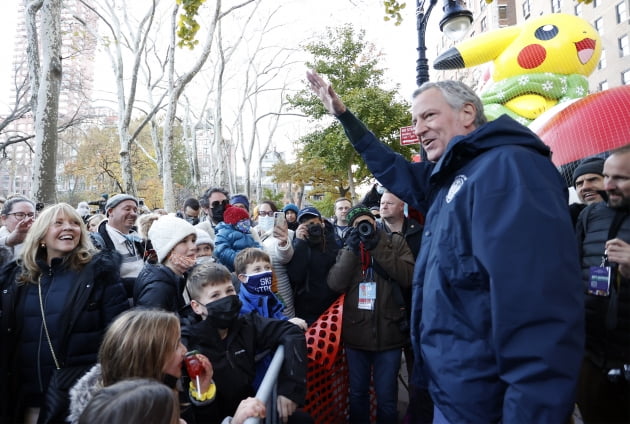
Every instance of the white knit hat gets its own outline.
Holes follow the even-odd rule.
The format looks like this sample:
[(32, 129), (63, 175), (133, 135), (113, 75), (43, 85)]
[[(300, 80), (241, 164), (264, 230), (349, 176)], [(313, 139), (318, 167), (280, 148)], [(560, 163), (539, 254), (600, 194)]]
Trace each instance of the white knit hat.
[(199, 228), (195, 228), (197, 236), (196, 243), (196, 245), (205, 244), (209, 244), (214, 250), (214, 243), (208, 232)]
[(177, 244), (191, 234), (196, 234), (195, 228), (185, 220), (171, 215), (164, 215), (154, 222), (148, 232), (148, 235), (153, 247), (156, 251), (159, 263), (162, 263)]

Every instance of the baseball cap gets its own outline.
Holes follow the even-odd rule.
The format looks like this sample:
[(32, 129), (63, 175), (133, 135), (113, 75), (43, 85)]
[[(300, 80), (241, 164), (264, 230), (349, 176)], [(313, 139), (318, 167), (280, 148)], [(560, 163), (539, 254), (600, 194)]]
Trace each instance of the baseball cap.
[(309, 206), (300, 210), (297, 217), (298, 222), (301, 222), (303, 217), (307, 217), (312, 216), (316, 217), (321, 218), (321, 214), (320, 213), (315, 207)]

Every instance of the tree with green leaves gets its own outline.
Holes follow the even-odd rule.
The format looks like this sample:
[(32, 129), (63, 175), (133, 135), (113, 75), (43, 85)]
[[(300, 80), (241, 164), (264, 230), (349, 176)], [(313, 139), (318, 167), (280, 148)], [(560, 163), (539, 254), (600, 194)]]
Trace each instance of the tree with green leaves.
[[(384, 71), (379, 66), (380, 55), (372, 44), (364, 41), (365, 31), (356, 32), (351, 25), (345, 25), (339, 28), (328, 28), (324, 37), (320, 40), (306, 45), (304, 49), (313, 55), (313, 62), (307, 62), (307, 66), (326, 76), (331, 82), (348, 107), (373, 131), (378, 138), (405, 156), (411, 157), (412, 149), (399, 143), (399, 132), (401, 127), (410, 125), (409, 103), (400, 99), (397, 90), (387, 90), (381, 87), (384, 83)], [(314, 120), (328, 124), (298, 140), (302, 148), (299, 154), (301, 162), (306, 163), (320, 161), (327, 172), (335, 176), (338, 183), (336, 189), (337, 197), (345, 196), (348, 191), (356, 198), (354, 187), (367, 182), (372, 176), (362, 160), (348, 141), (339, 123), (325, 120), (327, 113), (319, 100), (306, 86), (294, 96), (289, 97), (289, 101), (292, 105)]]

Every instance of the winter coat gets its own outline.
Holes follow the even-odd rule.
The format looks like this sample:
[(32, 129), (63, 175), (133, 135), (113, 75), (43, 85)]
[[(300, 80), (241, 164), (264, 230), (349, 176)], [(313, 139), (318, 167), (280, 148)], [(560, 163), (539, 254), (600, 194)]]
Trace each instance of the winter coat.
[(323, 244), (315, 246), (311, 246), (308, 241), (296, 237), (293, 241), (294, 254), (292, 259), (287, 265), (287, 270), (294, 292), (295, 314), (306, 321), (310, 326), (340, 295), (330, 289), (327, 283), (327, 276), (330, 268), (334, 265), (339, 248), (336, 244), (333, 225), (327, 221), (323, 221), (325, 225)]
[(278, 345), (284, 345), (285, 358), (278, 379), (278, 394), (287, 397), (300, 405), (304, 405), (306, 390), (306, 346), (304, 332), (298, 327), (287, 321), (264, 318), (254, 313), (239, 316), (232, 324), (226, 339), (221, 339), (217, 329), (212, 326), (209, 320), (202, 320), (188, 308), (182, 319), (182, 342), (190, 349), (195, 349), (208, 357), (213, 367), (213, 379), (217, 388), (215, 401), (199, 413), (204, 415), (197, 417), (198, 422), (218, 423), (225, 417), (233, 414), (241, 400), (254, 395), (252, 385), (256, 370), (255, 357), (257, 352), (268, 351), (273, 353)]
[(411, 163), (379, 141), (351, 112), (338, 116), (350, 140), (376, 178), (395, 195), (426, 216), (422, 244), (413, 277), (412, 342), (416, 360), (413, 381), (420, 386), (428, 380), (431, 398), (449, 422), (503, 422), (508, 423), (565, 422), (573, 409), (574, 394), (582, 358), (584, 341), (584, 306), (577, 249), (568, 208), (568, 196), (564, 181), (550, 160), (549, 150), (531, 131), (505, 116), (483, 125), (466, 135), (452, 138), (438, 163)]
[(251, 312), (255, 312), (264, 317), (286, 320), (287, 318), (283, 313), (283, 306), (273, 293), (265, 294), (253, 293), (249, 292), (245, 285), (241, 285), (238, 295), (243, 305), (241, 309), (241, 314), (247, 314)]
[[(43, 297), (52, 302), (46, 304), (47, 324), (53, 347), (61, 368), (90, 366), (96, 363), (98, 349), (107, 326), (120, 313), (129, 308), (126, 295), (119, 279), (120, 255), (116, 252), (107, 250), (96, 254), (80, 273), (67, 270), (61, 261), (53, 261), (51, 269), (45, 269), (41, 279)], [(32, 331), (43, 327), (36, 284), (15, 284), (22, 268), (14, 261), (6, 265), (0, 273), (2, 288), (0, 292), (1, 317), (0, 336), (0, 422), (15, 422), (27, 406), (41, 406), (54, 365), (47, 337), (43, 331)], [(70, 290), (65, 296), (61, 296), (52, 289), (65, 285)], [(40, 376), (42, 382), (32, 386), (29, 376)]]
[(216, 236), (214, 256), (225, 266), (232, 272), (234, 272), (234, 260), (237, 254), (242, 250), (249, 247), (261, 248), (261, 245), (253, 237), (251, 233), (246, 234), (239, 231), (232, 225), (220, 222), (215, 229)]
[(275, 293), (284, 306), (283, 313), (286, 317), (291, 318), (295, 317), (295, 313), (293, 291), (287, 271), (286, 264), (292, 259), (294, 252), (292, 243), (295, 237), (294, 230), (288, 230), (289, 237), (286, 246), (282, 247), (278, 245), (278, 240), (271, 235), (273, 229), (261, 236), (264, 249), (270, 255), (275, 283), (276, 283), (276, 291)]
[(186, 305), (183, 296), (185, 284), (185, 279), (175, 274), (173, 270), (162, 264), (154, 265), (146, 263), (135, 281), (133, 295), (135, 306), (151, 308), (157, 308), (176, 313)]
[[(576, 229), (579, 243), (582, 268), (582, 278), (585, 295), (586, 325), (586, 355), (598, 366), (604, 369), (616, 368), (630, 363), (630, 279), (620, 276), (619, 290), (611, 291), (611, 296), (598, 296), (588, 293), (587, 289), (590, 278), (590, 267), (597, 267), (601, 265), (608, 235), (616, 210), (608, 207), (604, 201), (586, 207), (579, 216), (576, 225)], [(627, 214), (615, 237), (630, 243), (630, 214)], [(616, 315), (611, 307), (611, 299), (614, 295), (617, 300)]]
[[(375, 248), (369, 251), (371, 258), (381, 267), (372, 267), (366, 271), (367, 280), (363, 278), (361, 258), (347, 246), (340, 250), (336, 262), (328, 273), (328, 285), (336, 292), (346, 294), (343, 307), (342, 338), (345, 346), (356, 349), (378, 352), (402, 347), (409, 341), (409, 333), (401, 331), (401, 322), (405, 320), (407, 314), (397, 299), (402, 300), (402, 289), (410, 287), (414, 264), (414, 259), (403, 237), (399, 234), (388, 235), (384, 230), (378, 230), (379, 240)], [(373, 310), (359, 309), (359, 286), (364, 281), (372, 281), (376, 283), (376, 298)], [(394, 293), (397, 285), (399, 295)]]

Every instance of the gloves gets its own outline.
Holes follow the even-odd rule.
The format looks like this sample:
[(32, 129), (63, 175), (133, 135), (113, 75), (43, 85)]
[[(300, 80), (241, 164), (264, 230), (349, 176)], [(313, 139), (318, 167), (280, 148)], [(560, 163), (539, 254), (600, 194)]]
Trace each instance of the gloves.
[(350, 228), (346, 236), (345, 241), (346, 246), (352, 250), (352, 252), (358, 256), (360, 252), (360, 243), (361, 241), (360, 236), (356, 228)]

